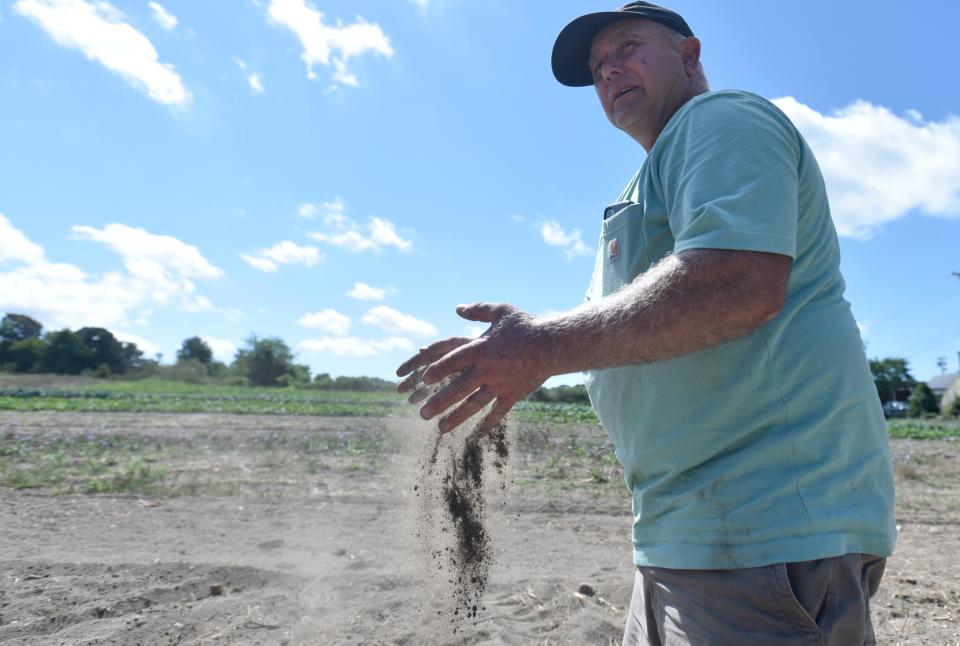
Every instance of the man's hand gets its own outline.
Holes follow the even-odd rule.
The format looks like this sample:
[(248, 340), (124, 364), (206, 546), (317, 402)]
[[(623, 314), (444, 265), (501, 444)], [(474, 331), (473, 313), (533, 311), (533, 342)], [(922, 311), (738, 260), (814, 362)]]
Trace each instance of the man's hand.
[[(440, 432), (450, 432), (493, 401), (493, 406), (482, 422), (485, 429), (492, 429), (515, 404), (541, 385), (550, 375), (540, 333), (532, 317), (508, 304), (476, 304), (457, 307), (457, 314), (468, 320), (489, 323), (491, 327), (479, 338), (454, 337), (431, 344), (400, 366), (397, 371), (398, 377), (408, 375), (398, 387), (398, 392), (407, 392), (417, 387), (420, 380), (428, 386), (448, 380), (419, 410), (423, 419), (431, 419), (458, 403), (462, 402), (438, 422)], [(411, 396), (411, 403), (417, 401), (417, 390)]]

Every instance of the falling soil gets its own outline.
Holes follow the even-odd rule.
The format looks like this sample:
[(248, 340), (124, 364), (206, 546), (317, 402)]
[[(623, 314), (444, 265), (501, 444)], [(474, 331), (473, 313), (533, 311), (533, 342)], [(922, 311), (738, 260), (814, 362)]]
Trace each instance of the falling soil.
[[(504, 471), (509, 457), (506, 426), (502, 422), (490, 431), (484, 431), (479, 422), (462, 441), (451, 436), (444, 460), (440, 460), (440, 446), (451, 435), (437, 435), (429, 457), (423, 464), (417, 491), (424, 491), (421, 524), (427, 526), (421, 536), (431, 529), (452, 538), (452, 543), (438, 549), (433, 541), (426, 541), (433, 561), (433, 575), (446, 574), (445, 582), (451, 586), (451, 622), (456, 633), (466, 620), (475, 619), (484, 608), (482, 602), (488, 580), (494, 552), (485, 521), (486, 502), (484, 488), (487, 453), (492, 455), (491, 465), (499, 477), (501, 491), (505, 489)], [(429, 484), (438, 478), (439, 484), (431, 495)], [(439, 506), (439, 517), (434, 514)]]

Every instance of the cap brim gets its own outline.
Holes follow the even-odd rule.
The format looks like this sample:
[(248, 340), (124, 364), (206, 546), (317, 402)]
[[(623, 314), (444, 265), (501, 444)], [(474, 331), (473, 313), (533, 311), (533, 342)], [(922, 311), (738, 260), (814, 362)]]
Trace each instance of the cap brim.
[(581, 87), (593, 85), (593, 77), (588, 65), (592, 43), (597, 34), (609, 24), (636, 17), (622, 12), (611, 11), (586, 14), (575, 19), (562, 29), (556, 40), (553, 48), (551, 62), (554, 75), (561, 84), (572, 87)]

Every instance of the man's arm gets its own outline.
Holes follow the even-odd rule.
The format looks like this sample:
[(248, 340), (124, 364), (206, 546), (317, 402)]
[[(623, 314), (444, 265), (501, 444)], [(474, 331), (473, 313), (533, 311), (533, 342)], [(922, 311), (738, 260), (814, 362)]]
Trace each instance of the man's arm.
[[(425, 384), (434, 384), (452, 376), (452, 380), (424, 403), (420, 416), (430, 419), (459, 402), (463, 402), (439, 421), (440, 431), (450, 431), (490, 403), (495, 402), (483, 423), (489, 428), (499, 422), (511, 407), (553, 375), (673, 359), (747, 335), (777, 315), (785, 302), (787, 281), (792, 261), (788, 256), (760, 252), (694, 249), (672, 254), (619, 291), (594, 304), (586, 305), (552, 317), (538, 320), (506, 304), (478, 304), (458, 307), (458, 313), (466, 319), (491, 323), (490, 329), (478, 339), (452, 338), (432, 344), (403, 364), (397, 371), (400, 377), (427, 365), (422, 377)], [(416, 386), (416, 371), (397, 387), (402, 393)]]

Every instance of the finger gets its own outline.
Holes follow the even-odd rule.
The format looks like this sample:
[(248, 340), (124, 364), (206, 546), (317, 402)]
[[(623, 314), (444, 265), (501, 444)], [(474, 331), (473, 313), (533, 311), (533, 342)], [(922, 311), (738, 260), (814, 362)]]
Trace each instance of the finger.
[(471, 341), (473, 339), (466, 337), (453, 337), (440, 341), (436, 342), (426, 347), (420, 349), (418, 353), (406, 361), (397, 369), (396, 373), (399, 378), (406, 375), (418, 367), (425, 366), (435, 361), (455, 348)]
[(505, 315), (514, 311), (514, 307), (506, 303), (490, 303), (478, 302), (468, 305), (461, 305), (457, 306), (456, 310), (459, 316), (468, 320), (481, 322), (492, 323)]
[(426, 386), (420, 383), (408, 397), (408, 403), (415, 405), (420, 403), (429, 397), (433, 391), (430, 387)]
[(438, 427), (441, 433), (445, 433), (450, 432), (483, 409), (488, 403), (494, 399), (495, 395), (487, 386), (483, 386), (469, 397), (458, 407), (451, 413), (440, 420)]
[(473, 343), (462, 345), (428, 366), (423, 375), (423, 383), (429, 385), (437, 383), (472, 367), (476, 361), (478, 343), (482, 343), (482, 339), (473, 339)]
[(473, 371), (467, 371), (454, 378), (429, 398), (420, 411), (421, 417), (425, 419), (430, 419), (473, 393), (481, 385), (479, 376)]
[(495, 404), (481, 422), (481, 431), (488, 434), (500, 423), (515, 404), (516, 400), (509, 399), (501, 397), (497, 399)]
[(422, 386), (422, 378), (426, 368), (425, 366), (417, 368), (404, 379), (396, 386), (396, 391), (399, 393), (404, 393), (412, 389)]

